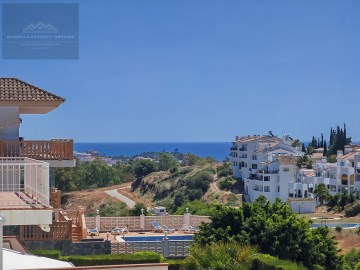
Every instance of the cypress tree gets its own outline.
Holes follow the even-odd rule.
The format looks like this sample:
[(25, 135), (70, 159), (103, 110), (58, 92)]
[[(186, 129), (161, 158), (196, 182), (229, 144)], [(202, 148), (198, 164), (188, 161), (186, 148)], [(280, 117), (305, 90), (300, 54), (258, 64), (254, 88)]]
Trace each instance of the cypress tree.
[(326, 139), (323, 143), (323, 156), (326, 156), (327, 154), (327, 148)]
[(305, 146), (303, 142), (302, 145), (302, 150), (300, 151), (305, 152), (306, 152)]
[(334, 141), (333, 142), (334, 136), (334, 132), (332, 127), (331, 127), (329, 140), (330, 144), (330, 146), (333, 145)]
[(324, 146), (324, 138), (323, 133), (321, 133), (321, 137), (320, 148), (323, 148)]

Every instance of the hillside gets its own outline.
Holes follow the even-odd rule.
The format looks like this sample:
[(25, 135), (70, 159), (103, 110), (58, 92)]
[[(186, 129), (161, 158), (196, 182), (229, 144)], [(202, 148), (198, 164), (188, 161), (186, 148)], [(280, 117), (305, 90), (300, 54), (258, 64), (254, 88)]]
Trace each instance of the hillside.
[[(208, 203), (218, 202), (226, 205), (237, 206), (241, 205), (242, 198), (241, 195), (234, 194), (230, 190), (237, 187), (238, 190), (241, 190), (237, 181), (230, 176), (227, 176), (222, 173), (224, 164), (219, 163), (214, 163), (201, 166), (199, 165), (180, 167), (172, 172), (166, 171), (155, 172), (150, 174), (143, 178), (135, 180), (132, 184), (131, 192), (133, 197), (137, 198), (149, 206), (159, 205), (166, 206), (169, 212), (173, 212), (184, 203), (199, 200)], [(130, 195), (128, 191), (118, 191), (125, 195)], [(218, 173), (223, 176), (218, 177)]]

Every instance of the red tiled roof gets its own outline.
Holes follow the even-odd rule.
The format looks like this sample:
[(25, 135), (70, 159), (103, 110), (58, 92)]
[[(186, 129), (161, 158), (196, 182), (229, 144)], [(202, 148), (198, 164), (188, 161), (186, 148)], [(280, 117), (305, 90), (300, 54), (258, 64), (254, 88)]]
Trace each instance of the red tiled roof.
[(3, 101), (32, 101), (36, 102), (41, 101), (50, 101), (63, 102), (66, 100), (59, 96), (53, 94), (40, 88), (18, 79), (14, 78), (0, 78), (0, 102)]
[(285, 165), (293, 165), (297, 163), (298, 157), (290, 156), (280, 156), (276, 159), (278, 160), (280, 164)]
[(352, 151), (348, 153), (339, 157), (339, 159), (346, 159), (352, 161), (354, 160), (354, 155), (356, 154), (360, 154), (360, 152), (358, 151)]

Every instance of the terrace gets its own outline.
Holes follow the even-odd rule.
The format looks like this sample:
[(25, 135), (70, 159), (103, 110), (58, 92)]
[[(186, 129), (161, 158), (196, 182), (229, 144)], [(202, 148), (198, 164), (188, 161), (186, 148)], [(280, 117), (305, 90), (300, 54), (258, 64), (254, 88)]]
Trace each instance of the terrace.
[(73, 140), (65, 139), (54, 139), (49, 141), (42, 140), (16, 141), (0, 141), (0, 156), (9, 158), (24, 157), (39, 160), (73, 160)]
[(9, 208), (9, 209), (24, 208), (49, 208), (49, 164), (44, 162), (27, 158), (20, 158), (0, 158), (0, 209)]

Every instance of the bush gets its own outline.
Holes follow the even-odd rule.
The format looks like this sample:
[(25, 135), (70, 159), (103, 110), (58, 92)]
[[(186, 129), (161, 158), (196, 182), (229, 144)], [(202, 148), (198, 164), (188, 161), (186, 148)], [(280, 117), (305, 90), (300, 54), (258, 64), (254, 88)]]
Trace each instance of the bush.
[(219, 188), (222, 190), (229, 190), (231, 188), (232, 184), (231, 180), (227, 178), (219, 182)]
[(342, 231), (342, 227), (338, 225), (338, 226), (335, 227), (335, 230), (340, 233)]
[(181, 270), (182, 268), (183, 263), (184, 265), (185, 259), (177, 259), (167, 260), (167, 259), (162, 262), (167, 263), (169, 264), (168, 269), (169, 270)]
[(354, 249), (351, 250), (351, 251), (344, 255), (344, 259), (345, 267), (343, 268), (348, 269), (356, 269), (356, 265), (360, 263), (360, 251), (358, 251)]
[(153, 252), (140, 252), (132, 254), (117, 254), (101, 255), (79, 256), (68, 256), (66, 260), (70, 262), (77, 266), (86, 266), (107, 265), (130, 264), (153, 263), (157, 263), (161, 262), (161, 255)]
[(292, 262), (288, 260), (281, 260), (267, 254), (257, 254), (253, 262), (252, 270), (306, 270), (307, 268), (294, 262)]
[(208, 174), (204, 172), (200, 172), (200, 173), (194, 175), (190, 177), (186, 180), (186, 185), (190, 190), (195, 189), (200, 189), (204, 193), (207, 191), (212, 181), (212, 177)]
[(35, 250), (31, 250), (30, 253), (36, 255), (45, 257), (59, 260), (60, 258), (60, 252), (57, 250), (44, 250), (39, 249)]
[(352, 206), (345, 210), (345, 216), (348, 217), (352, 217), (358, 215), (360, 212), (360, 204), (358, 203), (356, 203), (356, 204)]

